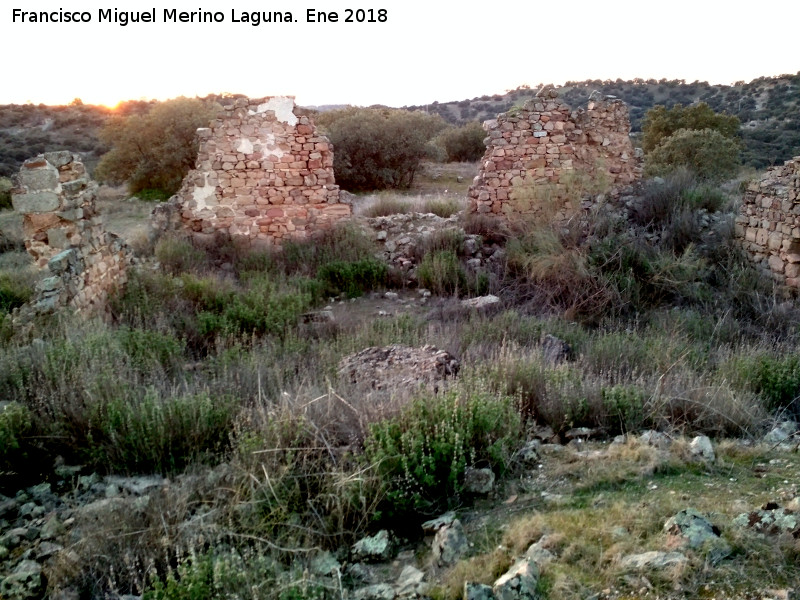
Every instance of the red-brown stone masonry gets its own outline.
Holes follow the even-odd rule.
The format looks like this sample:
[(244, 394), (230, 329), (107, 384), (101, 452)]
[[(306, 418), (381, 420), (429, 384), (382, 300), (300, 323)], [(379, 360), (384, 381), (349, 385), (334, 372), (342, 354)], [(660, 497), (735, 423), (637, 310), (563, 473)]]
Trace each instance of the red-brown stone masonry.
[(557, 91), (546, 87), (520, 109), (513, 109), (483, 124), (488, 135), (486, 142), (487, 147), (479, 173), (470, 189), (470, 212), (498, 215), (510, 219), (516, 214), (537, 214), (543, 208), (535, 202), (514, 202), (515, 188), (538, 186), (548, 186), (548, 202), (557, 201), (564, 191), (565, 174), (580, 172), (591, 178), (601, 177), (610, 185), (629, 184), (637, 178), (640, 170), (630, 138), (630, 124), (627, 106), (621, 101), (605, 98), (591, 99), (586, 109), (572, 110), (558, 99)]
[(351, 206), (340, 199), (339, 187), (335, 183), (333, 168), (333, 146), (325, 136), (318, 134), (310, 117), (295, 114), (294, 100), (289, 97), (267, 97), (259, 99), (238, 98), (226, 105), (209, 127), (198, 130), (200, 147), (195, 169), (187, 175), (177, 197), (184, 226), (199, 237), (222, 234), (244, 245), (257, 246), (279, 245), (284, 238), (307, 238), (314, 232), (328, 228), (337, 221), (351, 216)]
[(735, 225), (736, 235), (742, 242), (750, 258), (763, 270), (767, 272), (777, 281), (792, 288), (800, 288), (800, 157), (796, 157), (780, 166), (769, 168), (763, 176), (749, 184), (742, 201)]

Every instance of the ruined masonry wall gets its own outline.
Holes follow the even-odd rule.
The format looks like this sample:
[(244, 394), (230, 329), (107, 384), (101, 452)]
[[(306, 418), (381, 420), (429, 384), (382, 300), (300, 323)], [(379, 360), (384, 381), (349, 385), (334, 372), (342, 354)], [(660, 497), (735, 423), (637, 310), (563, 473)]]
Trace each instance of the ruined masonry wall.
[[(568, 174), (583, 174), (590, 179), (602, 178), (609, 185), (629, 184), (639, 177), (640, 165), (629, 137), (630, 123), (627, 106), (621, 101), (593, 94), (586, 109), (572, 110), (558, 99), (558, 93), (551, 87), (544, 87), (520, 109), (514, 109), (483, 124), (488, 134), (486, 152), (482, 160), (481, 169), (469, 191), (471, 212), (499, 215), (510, 219), (515, 214), (538, 214), (553, 208), (543, 206), (555, 200), (561, 204), (555, 207), (557, 217), (567, 217), (580, 207), (572, 205), (568, 189), (571, 184)], [(538, 186), (540, 193), (532, 193)]]
[(183, 225), (197, 238), (211, 240), (220, 233), (248, 246), (279, 245), (284, 238), (305, 238), (315, 231), (330, 227), (334, 222), (351, 215), (351, 206), (340, 199), (339, 189), (334, 180), (332, 146), (327, 138), (316, 133), (313, 123), (308, 117), (295, 114), (294, 99), (289, 97), (268, 97), (260, 99), (239, 98), (227, 105), (210, 127), (198, 130), (200, 148), (195, 170), (188, 174), (176, 199)]
[(35, 300), (27, 307), (27, 312), (42, 312), (65, 306), (73, 307), (77, 312), (105, 312), (108, 294), (114, 288), (125, 283), (131, 255), (121, 239), (105, 230), (95, 207), (97, 184), (91, 180), (80, 158), (68, 151), (46, 153), (28, 160), (22, 166), (11, 194), (13, 207), (23, 215), (23, 230), (26, 248), (39, 267), (47, 267), (51, 275), (37, 284)]
[(744, 195), (736, 222), (736, 235), (742, 239), (745, 249), (753, 261), (780, 283), (795, 288), (800, 288), (800, 157), (796, 157), (780, 166), (770, 168), (761, 179), (750, 183)]

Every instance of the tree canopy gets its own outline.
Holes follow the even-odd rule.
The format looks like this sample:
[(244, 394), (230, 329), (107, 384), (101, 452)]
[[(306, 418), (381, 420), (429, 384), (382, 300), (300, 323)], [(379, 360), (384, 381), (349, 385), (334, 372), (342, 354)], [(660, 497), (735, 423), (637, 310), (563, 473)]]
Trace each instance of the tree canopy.
[(317, 119), (317, 124), (325, 130), (334, 146), (334, 167), (337, 183), (345, 189), (357, 191), (410, 187), (421, 162), (431, 152), (430, 140), (447, 125), (441, 117), (427, 114), (421, 111), (411, 112), (405, 110), (382, 108), (358, 108), (350, 107), (321, 114)]
[(146, 190), (157, 190), (169, 196), (178, 190), (184, 177), (194, 165), (197, 156), (196, 131), (199, 127), (206, 127), (217, 111), (213, 103), (197, 99), (190, 99), (182, 97), (157, 104), (145, 114), (114, 118), (103, 129), (100, 134), (101, 140), (113, 148), (101, 158), (95, 172), (96, 179), (116, 184), (127, 182), (131, 194)]
[(701, 102), (687, 107), (677, 104), (668, 109), (661, 105), (655, 106), (645, 114), (642, 127), (643, 136), (642, 141), (642, 148), (645, 153), (649, 153), (665, 140), (681, 129), (694, 130), (701, 130), (708, 129), (716, 131), (725, 137), (733, 139), (737, 137), (740, 126), (740, 120), (735, 116), (715, 112), (707, 103)]

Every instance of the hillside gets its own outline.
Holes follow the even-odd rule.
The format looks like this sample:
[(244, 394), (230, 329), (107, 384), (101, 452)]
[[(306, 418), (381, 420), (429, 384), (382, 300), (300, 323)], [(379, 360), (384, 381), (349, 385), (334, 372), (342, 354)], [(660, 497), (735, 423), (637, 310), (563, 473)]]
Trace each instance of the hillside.
[[(700, 101), (707, 102), (715, 111), (724, 111), (738, 116), (742, 123), (743, 159), (745, 164), (758, 168), (780, 163), (800, 153), (800, 72), (795, 75), (756, 79), (748, 83), (738, 82), (730, 86), (678, 80), (591, 81), (569, 82), (559, 90), (566, 102), (575, 107), (582, 105), (594, 89), (618, 97), (630, 105), (633, 132), (640, 131), (644, 113), (658, 103), (669, 107), (677, 103), (688, 104)], [(68, 149), (82, 153), (87, 164), (92, 168), (101, 155), (108, 150), (98, 139), (98, 133), (108, 118), (146, 111), (155, 101), (127, 101), (113, 110), (105, 107), (75, 104), (69, 106), (23, 105), (0, 105), (0, 177), (15, 173), (24, 160), (46, 150)], [(483, 96), (464, 100), (405, 107), (439, 114), (450, 123), (459, 124), (474, 120), (483, 121), (522, 103), (537, 91), (524, 85), (503, 95)], [(337, 106), (308, 107), (323, 112)]]
[[(748, 83), (738, 82), (732, 85), (711, 85), (706, 82), (687, 83), (682, 80), (657, 80), (612, 81), (590, 80), (579, 82), (568, 82), (558, 89), (565, 102), (575, 108), (585, 104), (590, 93), (595, 90), (620, 98), (629, 105), (633, 132), (641, 131), (642, 120), (647, 110), (658, 104), (670, 107), (678, 103), (685, 105), (703, 101), (718, 112), (723, 111), (738, 117), (742, 123), (743, 159), (745, 164), (758, 168), (780, 163), (800, 153), (800, 71), (798, 74), (756, 79)], [(522, 86), (503, 95), (483, 96), (467, 100), (434, 103), (427, 105), (405, 107), (437, 113), (450, 123), (459, 124), (475, 120), (484, 121), (523, 103), (535, 95), (536, 89)]]

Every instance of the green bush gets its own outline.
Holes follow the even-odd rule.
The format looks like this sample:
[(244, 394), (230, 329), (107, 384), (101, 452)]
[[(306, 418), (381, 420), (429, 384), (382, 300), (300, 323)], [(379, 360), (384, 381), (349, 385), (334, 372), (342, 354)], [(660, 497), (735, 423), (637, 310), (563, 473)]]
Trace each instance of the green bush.
[(410, 202), (401, 198), (385, 196), (380, 196), (368, 207), (363, 212), (364, 216), (369, 217), (374, 217), (387, 216), (397, 214), (406, 214), (412, 211), (413, 208)]
[(661, 143), (647, 155), (645, 171), (648, 175), (665, 175), (680, 167), (688, 168), (700, 178), (709, 181), (720, 181), (733, 177), (740, 167), (740, 148), (737, 142), (712, 129), (697, 130), (680, 129)]
[(173, 237), (167, 237), (162, 239), (156, 244), (154, 252), (157, 259), (161, 264), (162, 268), (169, 273), (175, 274), (200, 270), (206, 264), (207, 260), (205, 253), (193, 246), (189, 240), (183, 238)]
[(19, 277), (12, 274), (0, 273), (0, 315), (4, 313), (10, 313), (13, 309), (23, 305), (31, 299), (34, 291), (27, 280), (28, 278)]
[(662, 105), (658, 105), (649, 110), (645, 115), (642, 126), (642, 147), (646, 154), (651, 152), (680, 130), (694, 130), (699, 131), (709, 129), (715, 131), (725, 138), (734, 139), (739, 134), (740, 123), (737, 117), (723, 113), (716, 113), (704, 101), (684, 108), (681, 104), (675, 104), (672, 108), (668, 109)]
[(26, 458), (24, 438), (30, 434), (32, 426), (32, 417), (29, 410), (23, 405), (15, 402), (11, 402), (0, 406), (0, 475), (11, 472), (17, 472), (24, 467), (24, 462)]
[(780, 357), (768, 354), (757, 354), (759, 355), (738, 357), (722, 368), (723, 373), (727, 374), (739, 387), (743, 387), (761, 395), (766, 409), (773, 411), (789, 410), (790, 414), (800, 415), (800, 403), (798, 399), (800, 395), (800, 356), (792, 354)]
[(439, 295), (450, 295), (467, 291), (466, 275), (459, 261), (457, 254), (452, 250), (435, 250), (426, 253), (418, 268), (417, 274), (420, 287), (429, 289), (433, 293)]
[(180, 369), (185, 350), (185, 342), (170, 334), (147, 329), (133, 329), (121, 328), (118, 333), (122, 347), (128, 356), (132, 367), (140, 373), (152, 372), (156, 367), (170, 373)]
[(140, 399), (122, 397), (94, 405), (89, 421), (88, 444), (83, 450), (85, 456), (95, 464), (112, 472), (133, 473), (152, 472), (169, 473), (178, 471), (193, 461), (207, 459), (222, 460), (221, 453), (229, 446), (229, 439), (238, 407), (232, 398), (223, 396), (213, 398), (207, 394), (165, 397), (151, 389)]
[(147, 113), (114, 118), (106, 124), (100, 134), (101, 142), (113, 148), (102, 157), (95, 170), (95, 176), (98, 180), (116, 184), (127, 182), (131, 194), (146, 190), (149, 195), (160, 193), (168, 197), (178, 190), (184, 177), (194, 165), (197, 156), (196, 131), (199, 127), (206, 127), (217, 111), (213, 105), (198, 99), (177, 98), (156, 104)]
[(618, 431), (626, 432), (639, 430), (644, 422), (644, 407), (648, 396), (640, 389), (631, 385), (618, 384), (610, 387), (604, 387), (601, 391), (603, 406), (607, 413), (607, 422)]
[(346, 294), (350, 299), (360, 296), (365, 292), (385, 284), (388, 271), (386, 264), (376, 259), (369, 258), (354, 262), (336, 261), (325, 264), (320, 267), (317, 274), (318, 279), (326, 286), (325, 291), (328, 295)]
[(337, 183), (345, 189), (359, 191), (410, 187), (421, 162), (428, 154), (428, 143), (435, 134), (445, 126), (445, 122), (439, 117), (420, 112), (411, 112), (403, 110), (370, 108), (349, 108), (336, 111), (330, 111), (319, 116), (318, 123), (325, 129), (336, 150), (334, 160)]
[(480, 123), (472, 122), (459, 127), (449, 128), (437, 136), (436, 143), (444, 148), (449, 162), (471, 162), (479, 160), (483, 155), (486, 149), (484, 141), (487, 135)]
[(461, 206), (457, 200), (452, 198), (440, 198), (429, 200), (421, 207), (420, 212), (427, 213), (432, 213), (443, 218), (447, 218), (461, 211)]
[(502, 473), (521, 436), (520, 419), (511, 397), (492, 394), (478, 386), (468, 390), (465, 386), (438, 396), (424, 396), (415, 400), (400, 415), (372, 425), (365, 441), (365, 459), (376, 469), (386, 494), (380, 517), (436, 514), (448, 506), (453, 507), (460, 501), (463, 488), (463, 477), (466, 467), (472, 465), (487, 466)]
[(12, 184), (10, 179), (4, 177), (0, 177), (0, 210), (7, 209), (12, 209), (11, 194)]

